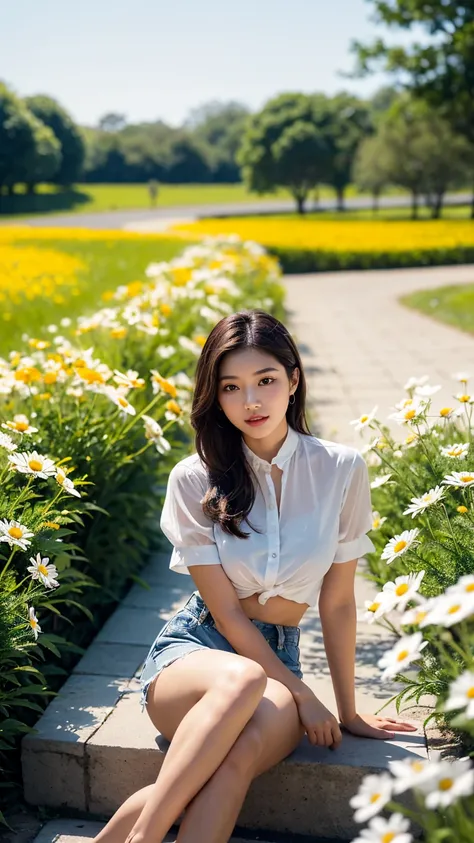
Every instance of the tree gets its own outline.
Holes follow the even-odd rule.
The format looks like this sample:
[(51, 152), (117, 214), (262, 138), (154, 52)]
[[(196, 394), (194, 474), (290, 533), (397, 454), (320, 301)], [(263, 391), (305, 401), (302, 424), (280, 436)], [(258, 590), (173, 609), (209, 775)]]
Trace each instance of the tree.
[[(249, 119), (237, 160), (241, 167), (244, 179), (249, 189), (258, 193), (273, 192), (279, 187), (288, 188), (296, 200), (298, 211), (304, 211), (304, 201), (309, 190), (313, 189), (329, 170), (329, 150), (323, 134), (315, 123), (314, 106), (313, 99), (309, 96), (297, 93), (287, 93), (274, 98), (267, 102), (263, 109)], [(295, 152), (299, 147), (303, 163), (299, 164)], [(295, 170), (293, 177), (289, 171), (292, 166)]]
[[(353, 41), (353, 49), (358, 59), (356, 74), (361, 75), (371, 72), (374, 66), (382, 64), (383, 69), (397, 75), (404, 80), (416, 97), (422, 98), (431, 106), (438, 109), (450, 122), (454, 132), (463, 134), (470, 144), (474, 146), (474, 4), (471, 0), (390, 0), (369, 0), (375, 8), (377, 21), (395, 28), (408, 29), (415, 26), (424, 28), (433, 38), (427, 43), (414, 42), (410, 47), (388, 46), (382, 38), (367, 46)], [(471, 212), (474, 218), (474, 192)]]
[(379, 211), (378, 201), (381, 193), (390, 181), (390, 161), (387, 152), (387, 146), (380, 134), (364, 139), (358, 149), (355, 157), (353, 169), (353, 179), (360, 189), (370, 191), (373, 198), (373, 212)]
[(104, 115), (98, 122), (98, 129), (103, 132), (107, 132), (114, 133), (123, 130), (127, 124), (126, 116), (122, 114), (111, 112)]
[(240, 182), (240, 172), (236, 161), (236, 157), (250, 112), (245, 106), (238, 102), (232, 101), (228, 102), (212, 101), (191, 111), (183, 127), (200, 143), (207, 148), (208, 157), (211, 162), (215, 181), (224, 182)]
[(38, 181), (49, 180), (55, 175), (61, 163), (61, 152), (60, 145), (53, 132), (27, 108), (26, 104), (5, 85), (0, 82), (0, 190), (5, 185), (10, 194), (14, 193), (15, 185), (20, 182), (27, 184), (29, 192), (33, 192), (34, 186)]
[(332, 150), (328, 181), (335, 188), (339, 212), (344, 209), (344, 193), (351, 180), (355, 156), (360, 143), (372, 131), (372, 124), (368, 105), (357, 98), (346, 93), (340, 93), (329, 101), (330, 120), (327, 129), (327, 138)]
[(324, 138), (313, 124), (302, 121), (297, 121), (285, 129), (279, 138), (272, 146), (272, 152), (275, 162), (277, 179), (279, 184), (289, 189), (297, 204), (297, 209), (300, 214), (304, 213), (306, 200), (310, 192), (321, 179), (325, 173), (328, 156), (328, 149)]
[(359, 184), (376, 186), (378, 175), (387, 182), (400, 185), (412, 193), (412, 217), (417, 218), (419, 198), (424, 195), (432, 210), (433, 217), (440, 217), (445, 192), (451, 187), (459, 185), (465, 175), (468, 158), (469, 146), (464, 138), (453, 133), (447, 121), (437, 112), (424, 103), (405, 95), (398, 99), (380, 123), (378, 133), (374, 138), (364, 142), (358, 158), (358, 168), (355, 174)]
[(45, 95), (37, 95), (25, 98), (26, 105), (45, 125), (49, 126), (59, 142), (62, 157), (60, 165), (52, 180), (55, 184), (63, 186), (70, 186), (79, 179), (82, 173), (85, 156), (85, 144), (83, 136), (80, 130), (75, 124), (66, 110), (54, 99)]

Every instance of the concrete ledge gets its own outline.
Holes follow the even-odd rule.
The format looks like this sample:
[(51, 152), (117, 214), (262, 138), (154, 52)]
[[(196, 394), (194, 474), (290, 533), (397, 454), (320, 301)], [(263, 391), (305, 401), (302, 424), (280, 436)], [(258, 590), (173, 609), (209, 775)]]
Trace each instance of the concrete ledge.
[[(24, 736), (22, 754), (25, 799), (32, 804), (71, 808), (102, 817), (109, 817), (130, 794), (156, 780), (169, 744), (155, 729), (146, 713), (140, 711), (138, 673), (156, 633), (191, 593), (192, 583), (188, 577), (177, 578), (168, 568), (169, 555), (157, 555), (142, 575), (150, 585), (149, 591), (134, 585), (123, 603), (106, 623), (61, 690), (38, 721), (36, 734)], [(361, 830), (354, 820), (349, 800), (366, 774), (388, 770), (388, 760), (412, 756), (427, 758), (426, 743), (421, 721), (414, 720), (418, 731), (407, 734), (399, 733), (394, 740), (367, 740), (345, 733), (338, 751), (314, 747), (305, 738), (292, 755), (253, 782), (239, 817), (239, 827), (274, 834), (297, 834), (340, 841), (354, 838)], [(398, 689), (391, 683), (379, 683), (376, 659), (390, 645), (381, 629), (359, 622), (356, 691), (358, 711), (375, 713)], [(301, 626), (302, 663), (306, 682), (332, 711), (336, 710), (317, 611), (309, 610)], [(358, 606), (366, 595), (366, 583), (358, 581)], [(393, 704), (384, 711), (393, 716)]]

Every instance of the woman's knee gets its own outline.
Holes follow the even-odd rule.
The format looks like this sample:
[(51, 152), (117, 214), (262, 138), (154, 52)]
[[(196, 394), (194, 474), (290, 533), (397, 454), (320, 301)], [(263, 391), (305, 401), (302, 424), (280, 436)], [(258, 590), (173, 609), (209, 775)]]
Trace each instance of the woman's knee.
[(267, 685), (267, 677), (263, 668), (256, 662), (245, 657), (238, 656), (228, 660), (216, 676), (214, 685), (211, 690), (218, 691), (220, 698), (224, 700), (224, 704), (231, 704), (235, 702), (242, 704), (247, 701), (256, 707), (263, 696)]

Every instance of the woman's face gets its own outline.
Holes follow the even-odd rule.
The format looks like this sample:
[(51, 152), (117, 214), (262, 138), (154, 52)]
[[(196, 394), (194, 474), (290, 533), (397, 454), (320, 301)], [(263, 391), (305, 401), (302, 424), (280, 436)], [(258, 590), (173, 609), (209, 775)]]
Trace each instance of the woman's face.
[[(218, 378), (217, 401), (230, 422), (248, 437), (259, 438), (266, 437), (277, 428), (285, 417), (290, 395), (295, 392), (299, 377), (299, 370), (295, 369), (293, 376), (294, 380), (291, 385), (285, 369), (273, 355), (262, 351), (250, 348), (227, 353), (221, 362)], [(257, 425), (248, 423), (248, 419), (253, 415), (267, 416), (266, 421)]]

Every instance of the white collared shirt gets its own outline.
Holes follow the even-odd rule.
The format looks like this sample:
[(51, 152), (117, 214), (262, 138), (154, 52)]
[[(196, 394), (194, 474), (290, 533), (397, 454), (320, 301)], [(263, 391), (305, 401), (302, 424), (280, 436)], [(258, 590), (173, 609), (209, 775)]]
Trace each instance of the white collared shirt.
[[(245, 520), (240, 528), (252, 534), (245, 540), (225, 533), (219, 525), (204, 515), (201, 504), (208, 486), (206, 469), (197, 453), (183, 459), (171, 469), (160, 523), (161, 529), (173, 546), (169, 568), (179, 573), (189, 574), (189, 566), (220, 564), (233, 584), (239, 599), (259, 593), (259, 603), (264, 605), (271, 596), (279, 595), (301, 604), (316, 605), (323, 578), (333, 562), (341, 563), (358, 558), (376, 549), (366, 533), (373, 528), (370, 487), (367, 466), (361, 453), (353, 447), (298, 432), (289, 426), (287, 436), (271, 463), (255, 455), (242, 438), (242, 450), (258, 477), (255, 501), (248, 520), (263, 532), (255, 533)], [(282, 469), (280, 511), (279, 515), (271, 468), (272, 463)]]

